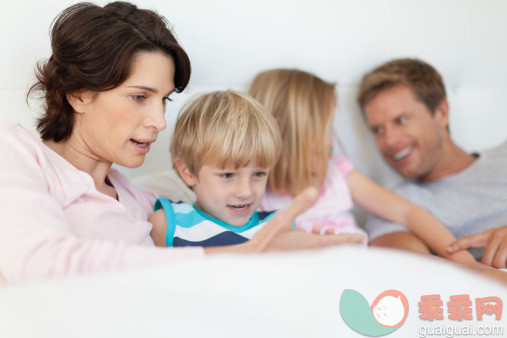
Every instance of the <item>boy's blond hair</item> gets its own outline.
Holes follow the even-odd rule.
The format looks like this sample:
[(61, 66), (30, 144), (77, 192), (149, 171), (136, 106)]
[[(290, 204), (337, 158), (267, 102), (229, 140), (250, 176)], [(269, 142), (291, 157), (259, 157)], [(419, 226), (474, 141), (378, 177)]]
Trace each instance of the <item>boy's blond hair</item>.
[(252, 82), (249, 94), (263, 105), (265, 109), (272, 113), (279, 125), (283, 143), (281, 156), (275, 167), (270, 174), (268, 181), (268, 185), (273, 191), (294, 196), (306, 187), (311, 185), (322, 188), (327, 171), (329, 156), (328, 140), (331, 136), (332, 123), (336, 104), (336, 93), (334, 84), (326, 82), (312, 74), (303, 71), (291, 69), (275, 69), (259, 73)]
[(272, 168), (278, 159), (281, 143), (279, 129), (273, 117), (263, 109), (259, 103), (249, 96), (232, 90), (207, 93), (199, 95), (193, 98), (184, 105), (178, 116), (170, 147), (172, 156), (173, 166), (176, 170), (174, 162), (176, 158), (180, 157), (191, 173), (197, 175), (203, 164), (213, 164), (220, 168), (238, 168), (251, 164), (264, 168)]

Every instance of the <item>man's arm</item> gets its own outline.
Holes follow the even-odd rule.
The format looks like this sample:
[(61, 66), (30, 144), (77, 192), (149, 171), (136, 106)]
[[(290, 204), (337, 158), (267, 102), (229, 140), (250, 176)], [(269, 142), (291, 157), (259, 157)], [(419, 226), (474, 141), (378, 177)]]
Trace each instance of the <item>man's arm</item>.
[(452, 254), (453, 253), (473, 247), (482, 247), (486, 248), (482, 259), (482, 263), (496, 268), (507, 268), (507, 226), (502, 226), (490, 229), (478, 234), (467, 236), (460, 239), (451, 245), (449, 247), (447, 251)]
[(370, 241), (369, 245), (372, 246), (392, 248), (421, 253), (427, 254), (431, 253), (428, 247), (418, 237), (411, 233), (407, 232), (399, 231), (401, 232), (395, 232), (380, 236)]

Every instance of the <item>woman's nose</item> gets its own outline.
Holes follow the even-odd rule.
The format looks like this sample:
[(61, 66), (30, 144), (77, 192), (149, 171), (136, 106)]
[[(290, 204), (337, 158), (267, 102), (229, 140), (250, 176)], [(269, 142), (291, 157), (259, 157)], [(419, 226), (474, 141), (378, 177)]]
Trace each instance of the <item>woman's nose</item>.
[(150, 128), (152, 128), (158, 131), (160, 131), (166, 128), (165, 111), (165, 106), (161, 104), (161, 107), (157, 107), (151, 111), (149, 115), (145, 120), (145, 127)]

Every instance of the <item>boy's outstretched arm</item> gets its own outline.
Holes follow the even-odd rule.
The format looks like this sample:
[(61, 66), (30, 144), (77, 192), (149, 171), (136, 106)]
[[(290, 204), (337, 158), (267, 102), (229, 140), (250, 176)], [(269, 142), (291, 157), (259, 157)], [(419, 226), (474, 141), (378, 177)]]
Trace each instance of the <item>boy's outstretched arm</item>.
[(166, 215), (163, 208), (156, 211), (150, 216), (148, 220), (153, 226), (150, 235), (153, 240), (155, 245), (157, 246), (166, 247), (166, 236), (167, 228), (166, 219)]
[(362, 234), (333, 234), (325, 235), (309, 234), (303, 231), (293, 229), (292, 224), (297, 216), (312, 206), (317, 199), (319, 194), (316, 188), (311, 187), (306, 189), (298, 195), (287, 209), (279, 211), (262, 229), (257, 232), (251, 240), (240, 245), (232, 246), (213, 247), (205, 248), (206, 254), (220, 253), (225, 252), (246, 253), (276, 251), (298, 250), (303, 249), (318, 248), (346, 243), (352, 243), (359, 244), (364, 243), (366, 237)]

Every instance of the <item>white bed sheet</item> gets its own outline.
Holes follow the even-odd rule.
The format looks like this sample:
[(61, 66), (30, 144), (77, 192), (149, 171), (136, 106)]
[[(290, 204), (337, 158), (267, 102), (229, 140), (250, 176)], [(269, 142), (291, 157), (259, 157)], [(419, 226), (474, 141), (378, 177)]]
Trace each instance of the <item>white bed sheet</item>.
[(400, 291), (407, 297), (409, 304), (408, 316), (402, 327), (385, 337), (419, 337), (422, 325), (482, 326), (502, 325), (506, 329), (506, 313), (499, 322), (490, 315), (478, 322), (474, 312), (474, 320), (458, 322), (447, 319), (431, 322), (419, 320), (418, 303), (422, 295), (440, 294), (445, 306), (451, 295), (468, 294), (472, 300), (477, 297), (496, 296), (507, 302), (507, 286), (441, 260), (392, 250), (342, 246), (323, 250), (241, 256), (237, 255), (218, 255), (213, 257), (139, 269), (56, 280), (0, 288), (0, 337), (187, 337), (364, 337), (347, 326), (340, 314), (339, 301), (343, 290), (352, 289), (361, 293), (370, 305), (377, 295), (386, 290), (393, 289)]

